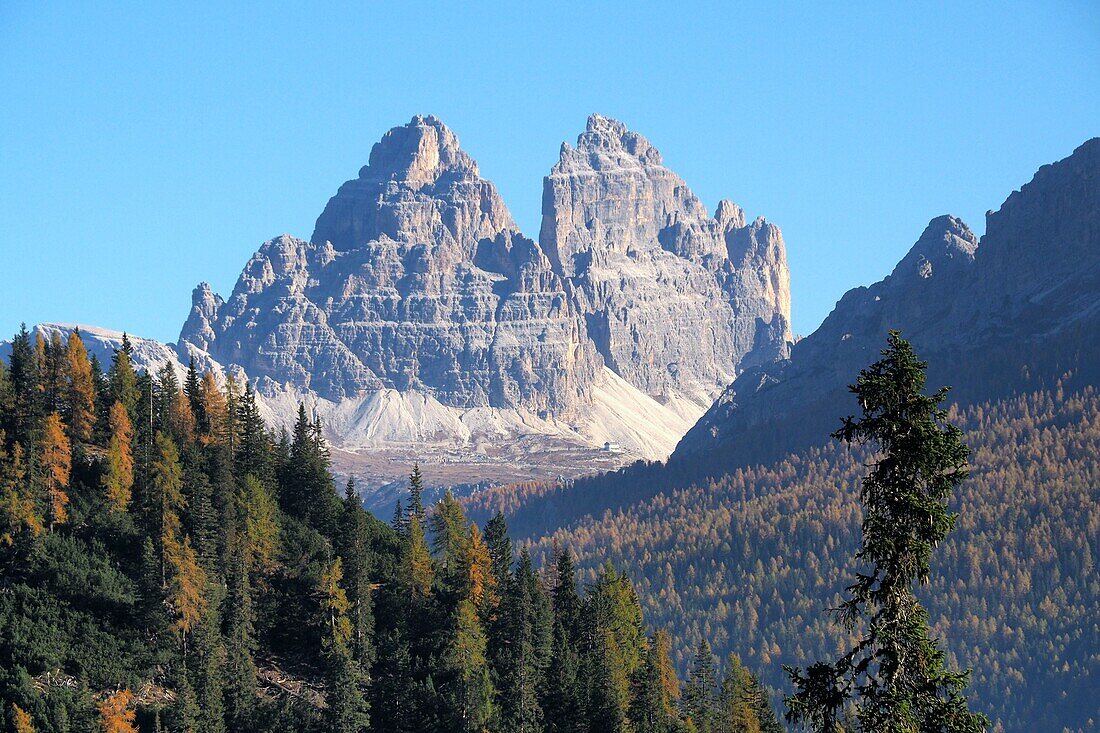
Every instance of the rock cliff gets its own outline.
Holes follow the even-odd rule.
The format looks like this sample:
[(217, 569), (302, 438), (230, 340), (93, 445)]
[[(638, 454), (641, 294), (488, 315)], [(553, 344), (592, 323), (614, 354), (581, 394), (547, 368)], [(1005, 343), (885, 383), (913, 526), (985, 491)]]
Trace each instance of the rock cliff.
[(681, 397), (707, 405), (744, 366), (786, 356), (789, 341), (790, 291), (784, 243), (778, 228), (760, 219), (746, 226), (744, 212), (729, 200), (720, 203), (713, 219), (682, 179), (663, 165), (660, 153), (646, 139), (615, 120), (593, 114), (574, 148), (563, 143), (559, 160), (544, 181), (543, 214), (540, 242), (558, 274), (571, 283), (579, 311), (583, 312), (589, 334), (609, 368), (650, 395), (670, 403)]

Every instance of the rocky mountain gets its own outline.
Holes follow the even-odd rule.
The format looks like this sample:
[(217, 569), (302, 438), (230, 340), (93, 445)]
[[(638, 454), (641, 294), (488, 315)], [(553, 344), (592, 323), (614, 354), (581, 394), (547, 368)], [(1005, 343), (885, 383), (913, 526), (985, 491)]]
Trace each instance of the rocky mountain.
[(796, 343), (788, 359), (747, 369), (682, 440), (670, 462), (711, 462), (707, 455), (728, 465), (768, 460), (822, 440), (835, 427), (838, 416), (852, 412), (846, 386), (861, 367), (875, 359), (889, 329), (899, 329), (931, 364), (929, 383), (953, 385), (952, 398), (967, 403), (1047, 386), (1065, 375), (1095, 384), (1100, 375), (1100, 354), (1095, 339), (1100, 330), (1100, 137), (1084, 143), (1069, 158), (1041, 168), (1030, 183), (1010, 195), (998, 210), (987, 213), (986, 231), (980, 242), (963, 222), (951, 216), (937, 217), (887, 278), (873, 285), (848, 291), (816, 332)]
[(559, 161), (544, 182), (543, 217), (540, 241), (556, 271), (571, 282), (590, 337), (608, 367), (633, 384), (668, 404), (683, 399), (709, 404), (744, 365), (769, 362), (786, 355), (789, 338), (790, 291), (784, 244), (778, 228), (759, 219), (746, 226), (744, 212), (733, 202), (721, 201), (713, 219), (680, 177), (662, 165), (661, 155), (646, 139), (614, 120), (593, 114), (575, 149), (563, 143)]
[(678, 439), (741, 369), (786, 355), (789, 341), (789, 278), (781, 233), (761, 218), (748, 225), (739, 207), (723, 201), (713, 218), (646, 140), (615, 121), (593, 114), (575, 149), (567, 145), (545, 182), (541, 242), (521, 234), (496, 189), (442, 121), (421, 115), (389, 131), (372, 149), (368, 163), (329, 200), (308, 242), (285, 234), (263, 244), (246, 267), (226, 300), (200, 284), (178, 342), (180, 354), (200, 353), (225, 366), (243, 369), (275, 412), (289, 411), (303, 398), (324, 416), (334, 443), (350, 449), (443, 445), (479, 452), (479, 443), (540, 434), (552, 445), (593, 446), (609, 441), (622, 443), (627, 457), (664, 458)]

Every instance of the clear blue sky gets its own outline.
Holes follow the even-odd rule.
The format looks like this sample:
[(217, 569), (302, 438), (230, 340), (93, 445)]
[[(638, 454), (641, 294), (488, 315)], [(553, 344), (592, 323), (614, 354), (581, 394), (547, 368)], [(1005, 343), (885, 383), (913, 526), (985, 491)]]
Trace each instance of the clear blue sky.
[(0, 3), (0, 337), (12, 333), (21, 321), (81, 321), (175, 341), (195, 283), (205, 279), (226, 296), (244, 264), (262, 241), (285, 231), (306, 238), (328, 197), (366, 161), (372, 142), (416, 113), (433, 113), (447, 122), (500, 190), (526, 234), (538, 236), (542, 177), (555, 161), (561, 140), (574, 140), (590, 111), (615, 116), (648, 137), (709, 207), (728, 197), (783, 228), (791, 261), (795, 331), (811, 332), (845, 290), (885, 276), (935, 215), (954, 212), (981, 234), (986, 209), (995, 208), (1040, 165), (1063, 157), (1100, 130), (1100, 6), (1092, 0), (972, 4), (807, 4), (553, 3), (533, 12), (516, 4), (460, 3), (281, 4), (225, 9), (222, 3), (51, 3), (10, 0)]

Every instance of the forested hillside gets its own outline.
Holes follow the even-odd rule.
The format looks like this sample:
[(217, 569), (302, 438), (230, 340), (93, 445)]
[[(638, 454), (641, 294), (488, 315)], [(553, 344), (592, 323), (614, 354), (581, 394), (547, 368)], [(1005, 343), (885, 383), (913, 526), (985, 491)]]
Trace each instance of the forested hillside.
[[(261, 421), (252, 389), (190, 370), (181, 384), (170, 365), (156, 375), (135, 374), (126, 340), (106, 371), (88, 358), (79, 334), (34, 343), (25, 329), (13, 339), (9, 364), (0, 367), (0, 726), (16, 731), (172, 731), (206, 733), (253, 731), (498, 731), (512, 733), (635, 733), (779, 731), (779, 724), (759, 680), (733, 655), (719, 665), (705, 640), (693, 640), (692, 651), (673, 649), (668, 634), (645, 624), (640, 600), (627, 576), (604, 564), (580, 590), (569, 551), (554, 552), (553, 565), (539, 571), (525, 548), (517, 558), (502, 515), (476, 526), (450, 494), (431, 508), (422, 505), (423, 478), (414, 466), (406, 505), (387, 526), (364, 511), (351, 482), (337, 495), (319, 422), (300, 409), (293, 433), (272, 434)], [(671, 659), (694, 655), (691, 675), (680, 685)]]
[[(935, 555), (932, 580), (921, 592), (937, 632), (943, 636), (951, 661), (974, 670), (971, 686), (972, 708), (986, 713), (1005, 730), (1094, 730), (1100, 719), (1100, 575), (1095, 564), (1100, 548), (1100, 396), (1091, 385), (1067, 391), (1068, 377), (1050, 388), (952, 413), (972, 448), (970, 479), (960, 488), (953, 506), (960, 516), (957, 529)], [(578, 554), (583, 577), (590, 578), (602, 562), (612, 561), (636, 581), (648, 618), (670, 628), (679, 645), (674, 661), (682, 667), (693, 639), (710, 638), (719, 653), (737, 651), (750, 667), (762, 670), (766, 684), (787, 688), (780, 664), (800, 665), (834, 654), (848, 642), (821, 611), (838, 603), (860, 535), (859, 479), (865, 471), (861, 457), (837, 445), (825, 445), (773, 464), (740, 469), (704, 484), (660, 493), (632, 504), (629, 495), (649, 493), (630, 469), (602, 484), (607, 493), (593, 497), (594, 484), (578, 487), (534, 484), (480, 493), (468, 504), (474, 515), (498, 509), (522, 514), (524, 535), (543, 518), (549, 522), (576, 497), (578, 506), (614, 507), (578, 517), (534, 543), (535, 557), (548, 557), (556, 546), (569, 546)]]

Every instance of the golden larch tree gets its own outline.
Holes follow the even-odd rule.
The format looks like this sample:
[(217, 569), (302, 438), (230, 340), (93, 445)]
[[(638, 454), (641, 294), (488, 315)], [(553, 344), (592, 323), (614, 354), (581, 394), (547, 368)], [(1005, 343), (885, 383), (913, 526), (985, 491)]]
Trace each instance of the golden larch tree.
[(109, 413), (109, 421), (110, 437), (107, 455), (107, 463), (102, 482), (110, 507), (116, 511), (125, 512), (131, 499), (131, 492), (134, 480), (132, 447), (133, 429), (127, 411), (121, 402), (116, 401), (112, 406)]
[(3, 450), (3, 431), (0, 431), (0, 546), (11, 546), (15, 541), (17, 534), (23, 531), (29, 531), (34, 537), (42, 534), (45, 528), (43, 517), (39, 514), (31, 482), (27, 480), (27, 473), (23, 457), (22, 445), (15, 443), (10, 459)]
[(97, 707), (101, 729), (105, 733), (139, 733), (135, 724), (135, 712), (131, 705), (133, 694), (129, 689), (122, 689), (106, 697)]
[(68, 515), (67, 507), (69, 500), (67, 492), (71, 471), (71, 448), (59, 414), (53, 411), (46, 419), (43, 433), (41, 458), (48, 501), (48, 523), (51, 530), (55, 524), (61, 524), (67, 521)]
[(205, 419), (205, 423), (201, 428), (200, 440), (205, 444), (222, 443), (228, 439), (228, 404), (225, 396), (218, 386), (213, 374), (207, 370), (203, 375), (200, 385), (200, 398)]
[(68, 390), (67, 401), (68, 421), (70, 440), (78, 442), (87, 442), (91, 440), (93, 427), (95, 422), (95, 388), (90, 361), (78, 330), (74, 330), (69, 336), (66, 348), (66, 378)]

